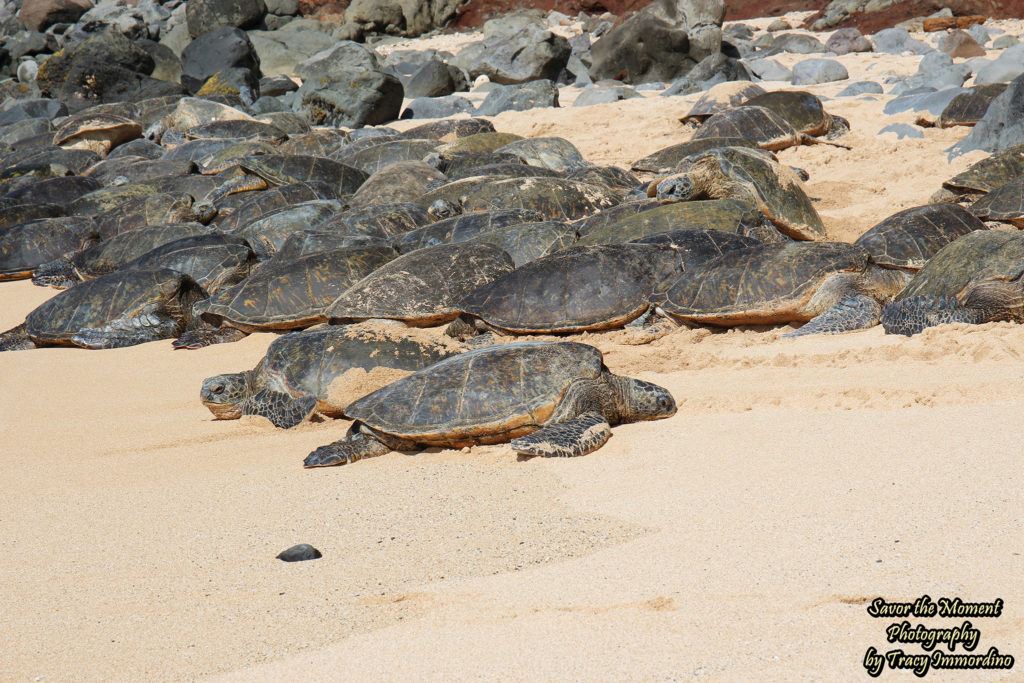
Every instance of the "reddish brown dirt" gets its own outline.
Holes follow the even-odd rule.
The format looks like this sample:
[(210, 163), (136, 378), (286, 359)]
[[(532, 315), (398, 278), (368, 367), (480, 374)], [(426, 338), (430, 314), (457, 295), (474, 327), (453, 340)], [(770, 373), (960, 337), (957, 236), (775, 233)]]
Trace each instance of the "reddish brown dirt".
[[(1005, 2), (998, 2), (994, 0), (907, 0), (882, 11), (866, 13), (858, 13), (833, 27), (835, 29), (852, 26), (858, 28), (863, 34), (871, 34), (883, 29), (892, 27), (901, 22), (918, 17), (926, 17), (948, 6), (956, 16), (982, 15), (994, 18), (1011, 18), (1024, 16), (1024, 0), (1009, 0)], [(804, 24), (807, 29), (821, 16), (820, 12), (809, 17)]]

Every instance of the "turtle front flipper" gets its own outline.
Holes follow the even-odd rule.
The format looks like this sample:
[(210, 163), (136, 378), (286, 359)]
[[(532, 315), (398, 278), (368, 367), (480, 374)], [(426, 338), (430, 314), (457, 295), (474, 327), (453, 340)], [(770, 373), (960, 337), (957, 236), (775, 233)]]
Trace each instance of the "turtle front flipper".
[(286, 393), (274, 391), (269, 389), (262, 389), (241, 405), (243, 415), (258, 415), (268, 418), (276, 427), (286, 429), (296, 426), (309, 417), (313, 412), (317, 404), (317, 398), (310, 396), (296, 398)]
[(25, 350), (37, 348), (37, 346), (27, 334), (25, 324), (21, 324), (1, 334), (0, 335), (0, 352), (6, 351)]
[(549, 425), (535, 432), (511, 441), (512, 448), (521, 454), (551, 457), (573, 457), (588, 454), (600, 448), (610, 437), (612, 433), (608, 420), (600, 412), (592, 411), (578, 416), (574, 419)]
[(169, 316), (156, 312), (144, 312), (136, 316), (127, 316), (116, 319), (100, 327), (82, 329), (72, 337), (72, 343), (83, 348), (100, 349), (121, 348), (175, 337), (181, 329), (181, 324)]
[(834, 334), (870, 328), (878, 324), (882, 312), (882, 308), (877, 301), (867, 295), (857, 295), (844, 298), (808, 322), (798, 329), (783, 335), (783, 339), (816, 334)]
[(205, 328), (186, 331), (172, 343), (174, 349), (196, 349), (215, 344), (238, 341), (248, 334), (234, 327), (225, 326), (213, 329)]
[(206, 201), (212, 204), (229, 195), (241, 192), (260, 190), (264, 190), (269, 186), (266, 180), (259, 176), (251, 174), (247, 174), (233, 178), (225, 182), (210, 192), (206, 197)]
[(361, 459), (383, 455), (389, 452), (391, 448), (372, 436), (361, 432), (355, 432), (348, 435), (342, 439), (316, 449), (305, 458), (303, 466), (306, 468), (331, 466), (351, 463)]
[(898, 334), (909, 336), (916, 334), (931, 326), (952, 323), (962, 323), (979, 324), (984, 321), (984, 316), (979, 310), (965, 307), (955, 296), (945, 296), (924, 295), (911, 297), (886, 305), (882, 312), (881, 322), (887, 334)]

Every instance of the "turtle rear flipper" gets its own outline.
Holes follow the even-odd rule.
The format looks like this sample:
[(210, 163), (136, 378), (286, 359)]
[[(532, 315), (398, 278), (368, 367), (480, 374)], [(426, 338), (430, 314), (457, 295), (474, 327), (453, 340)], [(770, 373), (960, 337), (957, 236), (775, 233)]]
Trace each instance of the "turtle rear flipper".
[(392, 448), (370, 435), (355, 431), (342, 439), (318, 448), (309, 454), (305, 459), (303, 464), (305, 468), (331, 466), (351, 463), (361, 459), (383, 455), (389, 452)]
[(888, 304), (882, 311), (881, 322), (887, 334), (898, 334), (909, 336), (916, 334), (931, 326), (953, 323), (962, 323), (979, 324), (984, 321), (981, 313), (977, 309), (964, 307), (956, 297), (946, 296), (923, 295), (908, 298)]
[(313, 412), (317, 404), (317, 398), (310, 396), (296, 398), (286, 393), (263, 389), (258, 392), (250, 399), (241, 405), (243, 415), (258, 415), (268, 418), (276, 427), (286, 429), (296, 426), (309, 417)]
[(24, 323), (0, 334), (0, 352), (7, 351), (35, 349), (36, 345), (31, 339), (27, 333), (25, 324)]
[(176, 349), (196, 349), (219, 343), (225, 343), (237, 341), (245, 337), (246, 333), (236, 328), (230, 327), (223, 327), (214, 329), (199, 329), (186, 331), (171, 345)]
[(881, 307), (877, 301), (865, 295), (857, 295), (844, 298), (808, 322), (798, 329), (783, 335), (783, 339), (816, 334), (837, 334), (845, 332), (866, 329), (878, 324), (882, 311)]
[(144, 312), (136, 316), (118, 318), (100, 327), (82, 329), (72, 337), (72, 343), (83, 348), (94, 349), (120, 348), (175, 337), (181, 329), (180, 322), (159, 312)]
[(511, 440), (511, 445), (517, 452), (528, 455), (552, 457), (571, 457), (585, 455), (598, 449), (610, 438), (612, 431), (607, 419), (600, 412), (592, 411), (578, 416), (574, 419), (549, 425), (531, 434)]

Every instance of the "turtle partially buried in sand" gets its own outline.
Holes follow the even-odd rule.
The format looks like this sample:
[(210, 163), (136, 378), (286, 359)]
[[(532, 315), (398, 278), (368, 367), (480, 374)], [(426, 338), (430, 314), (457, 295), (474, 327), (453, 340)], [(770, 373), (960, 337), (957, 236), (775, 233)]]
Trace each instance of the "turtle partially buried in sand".
[(601, 352), (592, 346), (571, 342), (530, 341), (484, 347), (450, 357), (378, 390), (350, 404), (344, 414), (355, 421), (344, 438), (314, 450), (304, 461), (305, 468), (343, 464), (387, 453), (392, 450), (416, 450), (423, 447), (458, 447), (511, 441), (513, 449), (526, 455), (575, 456), (587, 454), (601, 447), (611, 435), (610, 425), (669, 417), (676, 412), (676, 404), (668, 390), (648, 382), (614, 375), (604, 366)]
[[(350, 400), (357, 397), (344, 384), (350, 370), (362, 370), (372, 376), (376, 368), (410, 372), (421, 369), (459, 351), (458, 345), (440, 340), (420, 341), (407, 336), (394, 338), (378, 332), (353, 326), (328, 326), (314, 329), (289, 333), (271, 343), (264, 358), (252, 370), (218, 375), (204, 380), (201, 391), (201, 400), (217, 419), (237, 419), (244, 415), (260, 415), (268, 418), (276, 427), (289, 428), (300, 423), (314, 411), (330, 417), (341, 417)], [(383, 373), (387, 378), (378, 387), (395, 378), (392, 373)]]

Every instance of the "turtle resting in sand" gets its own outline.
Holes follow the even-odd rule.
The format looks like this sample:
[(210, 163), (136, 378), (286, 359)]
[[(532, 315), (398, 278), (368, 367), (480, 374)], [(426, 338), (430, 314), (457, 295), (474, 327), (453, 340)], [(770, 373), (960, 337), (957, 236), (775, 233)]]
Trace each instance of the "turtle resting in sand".
[(669, 288), (660, 309), (673, 319), (680, 322), (725, 326), (808, 322), (787, 336), (800, 336), (816, 333), (836, 333), (866, 328), (877, 324), (883, 305), (903, 288), (906, 281), (903, 271), (877, 266), (863, 247), (841, 242), (792, 242), (777, 244), (766, 244), (729, 251), (689, 273), (684, 272)]
[(611, 435), (610, 425), (668, 417), (676, 413), (676, 404), (668, 390), (648, 382), (614, 375), (604, 366), (601, 352), (592, 346), (571, 342), (528, 341), (484, 347), (452, 356), (378, 390), (350, 404), (344, 413), (355, 421), (344, 438), (314, 450), (304, 461), (305, 468), (342, 464), (387, 453), (392, 450), (414, 450), (424, 447), (460, 447), (509, 441), (517, 452), (529, 455), (556, 456), (580, 456), (600, 448)]
[(455, 344), (445, 345), (440, 342), (421, 342), (408, 338), (393, 338), (367, 330), (354, 329), (349, 326), (331, 326), (286, 334), (271, 343), (264, 357), (253, 370), (217, 375), (203, 381), (200, 398), (218, 420), (237, 419), (243, 415), (261, 415), (280, 428), (290, 428), (302, 422), (315, 411), (330, 417), (341, 417), (350, 397), (346, 391), (339, 395), (338, 379), (355, 367), (369, 372), (378, 367), (414, 372), (457, 352)]
[(1024, 273), (1024, 235), (1016, 230), (991, 230), (971, 232), (949, 244), (933, 256), (895, 299), (882, 310), (881, 322), (887, 333), (911, 336), (930, 326), (956, 322), (975, 324), (1007, 320), (1024, 322), (1024, 283), (1021, 278)]

